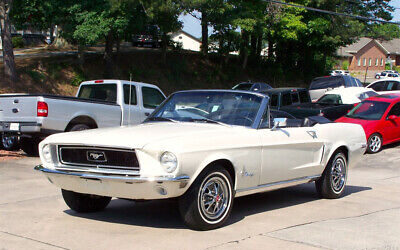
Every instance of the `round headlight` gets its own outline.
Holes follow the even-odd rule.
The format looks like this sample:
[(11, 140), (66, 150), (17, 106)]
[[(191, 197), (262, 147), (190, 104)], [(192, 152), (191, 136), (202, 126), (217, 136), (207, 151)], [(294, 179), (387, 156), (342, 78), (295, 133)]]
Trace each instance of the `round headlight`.
[(51, 162), (51, 152), (49, 144), (47, 144), (43, 146), (42, 151), (42, 155), (44, 160), (49, 163)]
[(169, 173), (171, 173), (176, 170), (177, 166), (177, 159), (175, 155), (173, 153), (169, 152), (165, 152), (161, 155), (160, 160), (161, 165), (165, 168), (165, 170)]

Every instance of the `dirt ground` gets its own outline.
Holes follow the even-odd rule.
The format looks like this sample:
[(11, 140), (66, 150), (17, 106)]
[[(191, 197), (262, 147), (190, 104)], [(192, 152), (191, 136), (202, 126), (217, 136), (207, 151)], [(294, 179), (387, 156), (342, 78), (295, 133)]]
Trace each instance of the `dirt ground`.
[(8, 160), (20, 159), (26, 157), (26, 155), (22, 150), (18, 151), (12, 151), (0, 150), (0, 162)]

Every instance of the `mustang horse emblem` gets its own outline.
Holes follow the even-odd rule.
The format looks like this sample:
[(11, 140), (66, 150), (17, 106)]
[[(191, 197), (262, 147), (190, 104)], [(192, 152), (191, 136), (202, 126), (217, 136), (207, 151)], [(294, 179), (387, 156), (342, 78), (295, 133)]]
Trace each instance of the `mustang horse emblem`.
[(88, 161), (101, 162), (105, 162), (107, 161), (106, 156), (104, 152), (88, 151), (87, 152), (87, 159)]

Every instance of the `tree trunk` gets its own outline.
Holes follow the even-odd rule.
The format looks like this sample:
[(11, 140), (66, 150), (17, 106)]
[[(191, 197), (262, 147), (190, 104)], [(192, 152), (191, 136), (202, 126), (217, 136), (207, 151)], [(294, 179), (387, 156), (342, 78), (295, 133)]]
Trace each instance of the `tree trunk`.
[(257, 37), (258, 37), (254, 31), (251, 35), (250, 40), (251, 47), (250, 54), (253, 59), (257, 58), (256, 57), (257, 45)]
[(11, 32), (11, 26), (9, 14), (11, 10), (12, 4), (12, 0), (0, 0), (0, 18), (1, 30), (2, 34), (1, 36), (2, 40), (3, 52), (3, 60), (5, 69), (4, 71), (6, 76), (10, 81), (11, 83), (15, 83), (18, 79), (17, 75), (15, 62), (14, 57), (12, 41)]
[(272, 61), (271, 60), (273, 59), (274, 53), (274, 46), (271, 35), (269, 34), (267, 35), (268, 51), (268, 60)]
[(82, 68), (84, 64), (85, 60), (85, 46), (80, 44), (78, 46), (78, 58), (80, 67)]
[(262, 49), (263, 42), (262, 44), (263, 38), (263, 34), (259, 34), (257, 40), (257, 46), (256, 51), (257, 59), (259, 59), (261, 55)]
[(201, 50), (204, 56), (208, 54), (208, 16), (206, 12), (207, 11), (202, 11), (201, 27), (202, 29), (202, 41)]
[(54, 24), (50, 24), (50, 43), (51, 45), (54, 41), (54, 35), (55, 25)]
[(242, 69), (245, 69), (247, 67), (248, 57), (248, 50), (249, 36), (247, 31), (243, 30), (242, 31), (242, 42), (240, 50), (240, 56), (242, 59)]
[(163, 63), (166, 64), (167, 49), (168, 39), (167, 35), (164, 31), (162, 34), (162, 55)]
[(105, 50), (104, 57), (105, 68), (104, 73), (104, 77), (107, 78), (112, 78), (113, 76), (113, 54), (112, 56), (113, 48), (113, 42), (114, 44), (113, 36), (111, 32), (110, 31), (106, 38)]

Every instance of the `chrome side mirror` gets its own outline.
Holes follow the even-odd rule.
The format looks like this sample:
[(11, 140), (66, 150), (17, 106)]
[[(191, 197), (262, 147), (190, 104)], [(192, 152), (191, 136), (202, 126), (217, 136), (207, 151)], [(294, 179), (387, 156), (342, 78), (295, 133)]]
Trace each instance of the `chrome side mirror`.
[(287, 118), (274, 118), (273, 121), (273, 127), (270, 129), (273, 131), (280, 127), (285, 127), (287, 122)]

